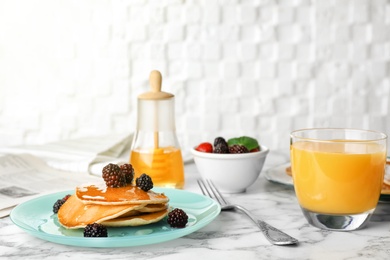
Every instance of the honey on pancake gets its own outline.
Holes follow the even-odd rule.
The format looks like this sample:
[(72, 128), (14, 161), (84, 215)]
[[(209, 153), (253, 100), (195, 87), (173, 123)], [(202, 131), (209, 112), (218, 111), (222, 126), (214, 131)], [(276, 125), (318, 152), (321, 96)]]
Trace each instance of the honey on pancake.
[(88, 201), (110, 203), (128, 203), (129, 201), (136, 202), (149, 201), (152, 203), (160, 203), (164, 200), (167, 200), (167, 198), (164, 194), (156, 193), (152, 191), (146, 192), (139, 188), (133, 185), (129, 185), (122, 187), (117, 188), (107, 187), (104, 182), (103, 183), (95, 184), (80, 186), (76, 188), (76, 194), (78, 198), (84, 201)]

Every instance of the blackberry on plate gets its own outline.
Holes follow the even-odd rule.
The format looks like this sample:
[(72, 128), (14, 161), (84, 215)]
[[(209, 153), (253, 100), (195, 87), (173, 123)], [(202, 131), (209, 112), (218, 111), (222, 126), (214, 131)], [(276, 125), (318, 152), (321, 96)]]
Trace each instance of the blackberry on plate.
[(153, 188), (153, 183), (151, 177), (144, 173), (139, 176), (141, 177), (136, 178), (136, 186), (140, 188), (145, 191), (147, 191)]
[(67, 200), (71, 195), (69, 194), (67, 195), (61, 199), (59, 199), (54, 203), (53, 207), (53, 211), (54, 213), (58, 213), (58, 212), (60, 208)]
[(249, 153), (249, 151), (245, 146), (236, 144), (235, 145), (229, 146), (229, 152), (233, 154), (248, 153)]
[(214, 140), (214, 147), (215, 147), (220, 144), (222, 144), (228, 146), (228, 144), (224, 138), (222, 137), (216, 137)]
[(169, 212), (167, 220), (168, 224), (172, 227), (180, 228), (184, 228), (186, 225), (188, 221), (188, 216), (182, 209), (176, 208), (175, 209), (170, 212)]
[(229, 153), (229, 149), (228, 146), (222, 143), (218, 143), (217, 146), (214, 147), (214, 149), (213, 153), (224, 154), (225, 154)]
[(107, 229), (104, 225), (96, 223), (92, 223), (94, 224), (88, 224), (84, 229), (84, 237), (108, 237), (108, 234)]
[(121, 169), (118, 165), (110, 163), (103, 168), (102, 172), (102, 176), (108, 187), (111, 187), (116, 188), (126, 186), (126, 178)]
[(121, 166), (120, 164), (120, 169), (121, 169), (123, 174), (125, 175), (126, 182), (127, 184), (131, 184), (134, 178), (134, 170), (131, 164), (122, 164)]

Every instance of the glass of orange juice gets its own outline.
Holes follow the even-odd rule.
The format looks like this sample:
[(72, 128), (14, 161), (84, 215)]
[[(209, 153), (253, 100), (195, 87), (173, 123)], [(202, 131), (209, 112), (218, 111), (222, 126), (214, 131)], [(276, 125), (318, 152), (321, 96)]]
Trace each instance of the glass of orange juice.
[(343, 231), (355, 230), (363, 227), (368, 221), (375, 209), (379, 199), (385, 171), (387, 146), (387, 136), (383, 133), (367, 130), (336, 128), (314, 128), (293, 131), (290, 136), (290, 146), (291, 166), (295, 192), (301, 208), (305, 217), (311, 225), (323, 229)]

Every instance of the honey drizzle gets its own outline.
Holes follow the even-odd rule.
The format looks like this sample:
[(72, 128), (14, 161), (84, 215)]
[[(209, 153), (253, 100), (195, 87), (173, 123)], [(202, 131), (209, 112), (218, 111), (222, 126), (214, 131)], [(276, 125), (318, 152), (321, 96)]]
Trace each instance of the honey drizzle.
[(133, 185), (129, 185), (122, 187), (117, 188), (107, 187), (104, 182), (98, 184), (84, 185), (76, 187), (76, 194), (78, 198), (84, 201), (109, 202), (133, 202), (152, 201), (156, 203), (161, 203), (161, 200), (166, 200), (168, 199), (164, 194), (156, 193), (150, 190), (151, 191), (146, 192), (139, 188)]

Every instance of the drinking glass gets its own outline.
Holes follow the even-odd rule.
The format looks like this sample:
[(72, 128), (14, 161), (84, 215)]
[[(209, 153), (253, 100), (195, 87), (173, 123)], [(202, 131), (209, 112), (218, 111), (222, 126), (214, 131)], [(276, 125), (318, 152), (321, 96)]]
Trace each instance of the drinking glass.
[(304, 216), (311, 225), (322, 229), (344, 231), (356, 230), (365, 226), (375, 209), (379, 199), (385, 171), (387, 147), (387, 136), (383, 133), (367, 130), (336, 128), (314, 128), (293, 131), (290, 136), (290, 151), (292, 172), (295, 192)]

